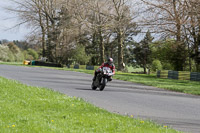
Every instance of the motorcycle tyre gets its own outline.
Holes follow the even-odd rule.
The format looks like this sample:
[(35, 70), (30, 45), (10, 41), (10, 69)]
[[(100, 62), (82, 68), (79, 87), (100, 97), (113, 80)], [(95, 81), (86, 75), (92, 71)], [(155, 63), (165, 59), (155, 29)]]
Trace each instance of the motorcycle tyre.
[(92, 90), (96, 90), (97, 88), (98, 87), (94, 86), (94, 81), (93, 81), (91, 86)]
[(106, 80), (107, 79), (103, 78), (103, 82), (100, 86), (99, 88), (101, 92), (102, 91), (103, 91), (106, 85)]

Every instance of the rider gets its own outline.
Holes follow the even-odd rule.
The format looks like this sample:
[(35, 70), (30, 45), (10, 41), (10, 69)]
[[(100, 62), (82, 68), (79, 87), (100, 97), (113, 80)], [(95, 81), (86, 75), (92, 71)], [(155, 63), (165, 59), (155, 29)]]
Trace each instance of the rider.
[[(102, 68), (105, 67), (109, 67), (112, 71), (114, 76), (115, 72), (115, 65), (113, 63), (113, 59), (112, 58), (108, 58), (107, 62), (103, 63), (97, 70), (95, 70), (93, 81), (97, 80), (96, 79), (97, 74), (100, 73)], [(107, 80), (112, 81), (112, 77), (111, 77)]]

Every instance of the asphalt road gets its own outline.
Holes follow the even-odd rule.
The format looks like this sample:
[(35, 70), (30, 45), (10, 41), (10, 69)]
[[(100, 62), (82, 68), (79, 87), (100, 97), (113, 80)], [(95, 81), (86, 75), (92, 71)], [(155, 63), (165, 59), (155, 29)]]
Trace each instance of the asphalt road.
[(89, 102), (99, 107), (106, 109), (106, 110), (124, 115), (133, 115), (137, 118), (149, 119), (154, 121), (160, 124), (167, 125), (177, 130), (194, 133), (200, 133), (200, 96), (196, 96), (173, 92), (168, 91), (161, 89), (128, 82), (118, 80), (114, 80), (107, 85), (104, 91), (95, 91), (91, 90), (91, 83), (92, 75), (75, 72), (49, 69), (43, 68), (15, 66), (4, 65), (0, 65), (0, 76), (5, 77), (10, 79), (14, 79), (26, 84), (36, 86), (43, 87), (47, 87), (65, 94), (72, 96), (80, 97)]

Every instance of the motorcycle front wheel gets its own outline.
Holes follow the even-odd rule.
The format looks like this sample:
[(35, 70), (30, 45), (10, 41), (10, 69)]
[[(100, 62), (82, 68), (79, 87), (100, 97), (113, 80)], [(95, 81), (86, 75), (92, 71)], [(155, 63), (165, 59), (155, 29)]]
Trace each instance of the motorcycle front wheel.
[(107, 79), (105, 78), (101, 79), (103, 80), (99, 88), (101, 90), (99, 91), (103, 91), (106, 85)]

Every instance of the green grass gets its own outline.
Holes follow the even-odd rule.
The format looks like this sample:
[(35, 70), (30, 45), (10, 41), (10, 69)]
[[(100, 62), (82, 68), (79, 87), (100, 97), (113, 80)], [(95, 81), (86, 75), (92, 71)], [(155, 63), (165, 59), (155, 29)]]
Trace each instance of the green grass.
[(21, 62), (1, 62), (0, 60), (0, 64), (11, 65), (20, 65), (20, 66), (24, 64)]
[(121, 133), (175, 133), (178, 132), (165, 126), (158, 125), (149, 121), (145, 121), (138, 119), (134, 119), (129, 116), (123, 116), (106, 111), (88, 103), (79, 98), (66, 96), (66, 95), (55, 92), (49, 89), (34, 87), (25, 85), (13, 80), (10, 80), (0, 77), (0, 128), (0, 132), (3, 133), (53, 133), (91, 133), (95, 132), (100, 133), (114, 133), (112, 132)]
[(142, 68), (134, 68), (130, 66), (131, 67), (126, 68), (128, 69), (128, 72), (144, 72), (144, 69)]

